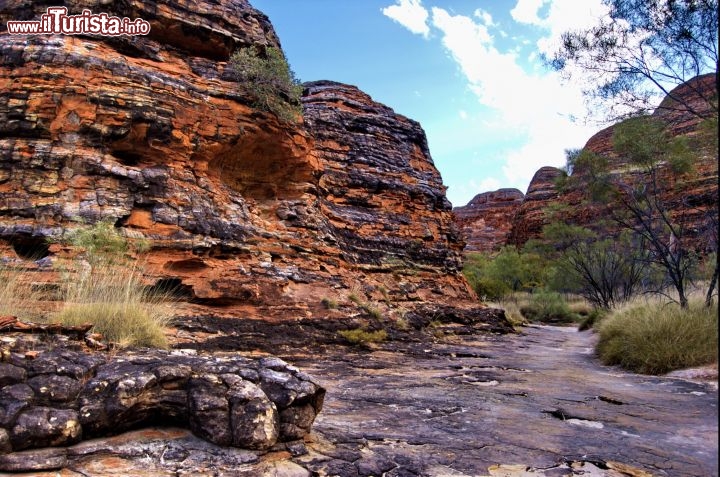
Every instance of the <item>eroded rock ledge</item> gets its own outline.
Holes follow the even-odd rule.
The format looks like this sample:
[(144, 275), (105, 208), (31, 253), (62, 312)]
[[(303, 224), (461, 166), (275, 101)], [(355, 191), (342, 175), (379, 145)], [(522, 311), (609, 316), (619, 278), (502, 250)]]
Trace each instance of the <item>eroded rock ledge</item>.
[[(187, 427), (198, 436), (219, 445), (265, 450), (280, 442), (301, 439), (308, 433), (323, 403), (325, 390), (309, 376), (277, 358), (249, 359), (232, 354), (200, 355), (192, 350), (161, 351), (157, 350), (124, 351), (114, 354), (90, 353), (71, 345), (58, 345), (56, 339), (41, 339), (36, 336), (22, 337), (5, 337), (0, 347), (0, 454), (7, 454), (26, 449), (70, 445), (84, 439), (118, 434), (127, 430), (153, 424), (169, 424)], [(0, 455), (0, 470), (7, 470), (4, 464), (12, 456)]]

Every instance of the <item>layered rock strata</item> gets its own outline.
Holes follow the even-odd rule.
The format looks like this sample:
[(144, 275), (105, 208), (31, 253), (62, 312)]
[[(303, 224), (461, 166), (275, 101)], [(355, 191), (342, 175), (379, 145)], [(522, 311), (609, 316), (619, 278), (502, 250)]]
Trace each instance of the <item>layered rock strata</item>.
[[(307, 302), (358, 286), (370, 295), (382, 287), (394, 300), (465, 299), (472, 295), (458, 270), (462, 242), (454, 226), (441, 178), (429, 155), (425, 135), (418, 124), (377, 103), (356, 88), (331, 82), (309, 83), (304, 96), (305, 122), (291, 123), (253, 108), (247, 85), (238, 85), (226, 62), (234, 49), (250, 46), (280, 46), (268, 19), (243, 0), (200, 3), (129, 0), (101, 6), (106, 13), (148, 20), (151, 34), (137, 37), (49, 36), (16, 36), (0, 33), (0, 210), (0, 249), (15, 259), (32, 255), (24, 252), (40, 246), (50, 262), (73, 251), (59, 246), (43, 247), (45, 237), (59, 238), (82, 221), (113, 220), (126, 236), (149, 239), (152, 248), (146, 263), (155, 283), (175, 286), (196, 302), (217, 305), (284, 305), (307, 310)], [(45, 8), (13, 0), (0, 6), (0, 21), (36, 18)], [(84, 0), (64, 1), (70, 13), (97, 6)]]
[(268, 449), (278, 442), (301, 439), (309, 432), (315, 417), (322, 407), (325, 390), (308, 376), (278, 358), (249, 359), (233, 355), (202, 356), (191, 350), (170, 352), (148, 350), (113, 354), (92, 354), (58, 343), (48, 343), (31, 336), (4, 340), (0, 365), (0, 453), (8, 453), (34, 448), (71, 445), (83, 439), (119, 434), (124, 431), (157, 423), (187, 427), (200, 437), (219, 445), (255, 449)]
[[(713, 224), (712, 215), (717, 216), (718, 190), (718, 159), (716, 146), (707, 137), (703, 117), (708, 118), (714, 114), (711, 101), (716, 94), (715, 75), (711, 74), (695, 78), (675, 88), (653, 113), (653, 117), (665, 123), (671, 136), (686, 138), (694, 155), (693, 172), (683, 177), (674, 177), (667, 166), (660, 166), (658, 177), (662, 188), (659, 197), (675, 220), (682, 222), (691, 247), (703, 251), (712, 248), (712, 232), (717, 226)], [(588, 203), (587, 191), (576, 187), (561, 191), (555, 182), (564, 173), (558, 169), (543, 166), (533, 177), (524, 200), (515, 216), (508, 243), (521, 246), (530, 239), (542, 237), (542, 227), (552, 219), (596, 229), (602, 234), (610, 235), (616, 232), (608, 221), (607, 212), (602, 205)], [(629, 167), (625, 160), (614, 151), (612, 141), (615, 126), (611, 126), (599, 132), (589, 139), (584, 148), (589, 151), (604, 157), (608, 162), (611, 173), (621, 177), (622, 182), (630, 184), (647, 181), (647, 177)], [(572, 171), (574, 175), (582, 175), (587, 173), (581, 169)]]
[(500, 189), (495, 191), (478, 194), (465, 206), (455, 207), (453, 211), (456, 218), (456, 223), (462, 231), (466, 243), (465, 252), (490, 252), (499, 250), (507, 243), (515, 214), (523, 202), (524, 194), (516, 189)]

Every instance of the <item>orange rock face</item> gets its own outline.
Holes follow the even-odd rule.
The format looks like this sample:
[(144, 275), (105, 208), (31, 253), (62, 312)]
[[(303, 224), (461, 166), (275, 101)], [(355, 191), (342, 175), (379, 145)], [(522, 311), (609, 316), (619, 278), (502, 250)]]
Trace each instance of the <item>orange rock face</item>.
[[(718, 161), (717, 150), (704, 139), (698, 139), (702, 129), (700, 116), (711, 116), (710, 100), (715, 92), (715, 76), (711, 74), (695, 78), (673, 90), (652, 115), (664, 122), (673, 136), (685, 136), (696, 155), (693, 174), (680, 178), (673, 177), (668, 167), (660, 167), (659, 183), (665, 185), (659, 197), (676, 220), (684, 221), (691, 247), (701, 250), (712, 248), (705, 234), (713, 227), (709, 214), (717, 214), (718, 192)], [(606, 210), (599, 204), (587, 204), (586, 191), (575, 188), (560, 192), (556, 186), (556, 179), (564, 173), (558, 169), (546, 167), (539, 170), (532, 180), (524, 200), (514, 218), (509, 243), (521, 246), (530, 239), (542, 237), (542, 227), (549, 222), (548, 207), (555, 205), (565, 206), (562, 212), (555, 216), (566, 222), (597, 229), (597, 224), (603, 219), (608, 219)], [(631, 171), (613, 149), (612, 141), (614, 126), (610, 126), (589, 139), (584, 148), (608, 159), (610, 171), (623, 176), (623, 182), (634, 183), (648, 179), (637, 172)], [(575, 170), (572, 174), (583, 174), (584, 170)], [(598, 230), (602, 233), (613, 233), (613, 230)], [(678, 99), (690, 107), (682, 105)]]
[[(456, 231), (442, 181), (430, 158), (424, 133), (417, 123), (394, 113), (355, 88), (335, 83), (309, 83), (304, 96), (305, 123), (282, 123), (274, 115), (254, 110), (242, 86), (238, 85), (226, 63), (233, 49), (249, 45), (280, 46), (269, 20), (243, 0), (198, 3), (129, 0), (102, 7), (107, 13), (150, 21), (151, 31), (147, 37), (40, 36), (28, 37), (0, 33), (0, 238), (0, 250), (24, 248), (75, 227), (77, 218), (91, 223), (109, 217), (129, 236), (150, 239), (148, 270), (155, 280), (174, 280), (199, 302), (220, 305), (285, 305), (300, 308), (354, 286), (364, 286), (369, 297), (380, 288), (396, 300), (465, 299), (472, 295), (459, 271), (462, 243)], [(0, 21), (34, 18), (46, 9), (18, 0), (9, 0), (0, 7)], [(64, 2), (71, 14), (96, 6), (96, 2), (73, 0)]]
[(456, 222), (461, 229), (466, 241), (465, 252), (489, 252), (496, 251), (503, 247), (508, 241), (515, 215), (523, 201), (525, 195), (517, 189), (500, 189), (496, 191), (477, 194), (466, 206), (456, 207), (452, 210), (456, 217)]

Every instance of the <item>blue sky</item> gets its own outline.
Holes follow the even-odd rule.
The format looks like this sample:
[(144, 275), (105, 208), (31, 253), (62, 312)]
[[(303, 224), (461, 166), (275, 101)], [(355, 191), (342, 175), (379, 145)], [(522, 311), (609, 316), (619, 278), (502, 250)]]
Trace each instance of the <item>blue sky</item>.
[(599, 128), (598, 124), (587, 124), (572, 118), (584, 118), (587, 114), (577, 81), (567, 84), (543, 65), (539, 53), (552, 51), (562, 31), (590, 25), (603, 11), (600, 0), (251, 0), (251, 4), (268, 15), (278, 34), (292, 68), (302, 81), (327, 79), (355, 85), (397, 112), (420, 122), (427, 135), (433, 159), (448, 188), (447, 196), (455, 206), (466, 204), (475, 194), (504, 187), (516, 187), (525, 192), (533, 173), (543, 165), (563, 166), (565, 161), (564, 149), (581, 147)]

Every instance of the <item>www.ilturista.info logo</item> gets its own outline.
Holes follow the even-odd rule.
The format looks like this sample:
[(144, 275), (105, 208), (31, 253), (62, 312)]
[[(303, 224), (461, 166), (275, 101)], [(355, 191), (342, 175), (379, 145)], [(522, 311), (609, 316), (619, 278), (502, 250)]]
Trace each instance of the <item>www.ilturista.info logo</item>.
[(126, 17), (122, 18), (115, 16), (110, 16), (106, 13), (94, 14), (89, 10), (85, 8), (80, 15), (67, 15), (67, 7), (49, 7), (46, 13), (41, 15), (40, 21), (7, 21), (8, 34), (16, 35), (83, 34), (108, 36), (129, 35), (147, 35), (150, 31), (150, 23), (142, 19), (131, 20)]

